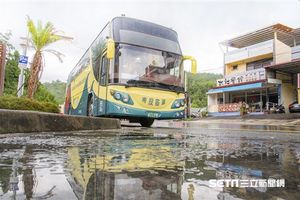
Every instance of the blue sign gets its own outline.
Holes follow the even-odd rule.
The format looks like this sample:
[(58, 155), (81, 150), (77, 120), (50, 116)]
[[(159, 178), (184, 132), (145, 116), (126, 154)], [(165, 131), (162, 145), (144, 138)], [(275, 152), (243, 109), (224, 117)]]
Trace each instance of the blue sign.
[(21, 55), (19, 61), (20, 65), (21, 64), (27, 65), (28, 63), (28, 56)]

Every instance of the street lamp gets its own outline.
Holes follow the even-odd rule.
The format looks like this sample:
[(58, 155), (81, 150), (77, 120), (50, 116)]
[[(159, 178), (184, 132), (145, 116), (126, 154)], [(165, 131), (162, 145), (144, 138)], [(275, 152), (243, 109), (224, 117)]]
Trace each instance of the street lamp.
[[(20, 64), (20, 61), (18, 66), (20, 69), (21, 70), (20, 73), (18, 80), (17, 96), (20, 97), (23, 95), (24, 85), (24, 78), (25, 80), (24, 70), (27, 66), (27, 62), (26, 64)], [(20, 37), (21, 40), (25, 40), (25, 43), (20, 43), (21, 47), (23, 47), (23, 51), (22, 55), (25, 56), (27, 55), (27, 50), (29, 46), (29, 38), (27, 33), (27, 37)], [(31, 45), (30, 47), (32, 47)]]

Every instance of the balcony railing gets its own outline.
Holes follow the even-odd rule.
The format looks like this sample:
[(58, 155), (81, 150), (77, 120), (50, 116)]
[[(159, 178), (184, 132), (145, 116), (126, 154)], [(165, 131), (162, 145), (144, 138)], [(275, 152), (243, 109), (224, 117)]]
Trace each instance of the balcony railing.
[(271, 53), (273, 53), (273, 40), (269, 40), (267, 41), (253, 45), (243, 48), (234, 50), (226, 53), (225, 56), (225, 64), (232, 63), (238, 61), (243, 60), (254, 57)]
[(297, 46), (293, 47), (292, 48), (292, 60), (300, 59), (300, 45)]

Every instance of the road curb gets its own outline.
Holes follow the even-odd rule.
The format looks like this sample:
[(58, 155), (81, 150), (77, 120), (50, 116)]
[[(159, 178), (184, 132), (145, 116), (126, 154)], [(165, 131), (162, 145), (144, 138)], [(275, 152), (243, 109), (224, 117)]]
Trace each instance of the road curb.
[(117, 129), (121, 128), (119, 119), (104, 118), (79, 116), (74, 116), (59, 114), (48, 113), (31, 111), (9, 110), (4, 110), (0, 109), (0, 134), (11, 133), (19, 133), (42, 132), (56, 132), (67, 131), (88, 130), (111, 129)]

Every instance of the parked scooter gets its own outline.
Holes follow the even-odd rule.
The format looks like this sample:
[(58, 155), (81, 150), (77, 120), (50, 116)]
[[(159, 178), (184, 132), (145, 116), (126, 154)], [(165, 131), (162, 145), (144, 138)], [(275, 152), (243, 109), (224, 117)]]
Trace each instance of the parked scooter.
[(282, 104), (278, 105), (278, 103), (275, 107), (275, 113), (285, 113), (285, 108)]
[[(280, 113), (285, 113), (285, 108), (281, 103), (280, 105), (278, 104), (269, 102), (269, 109), (270, 113), (277, 113), (275, 114)], [(271, 107), (270, 105), (271, 103)]]

